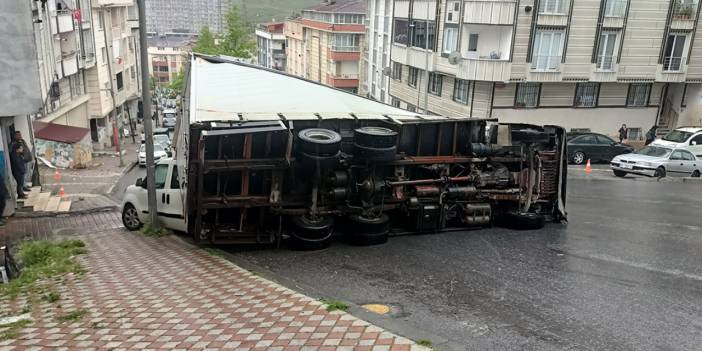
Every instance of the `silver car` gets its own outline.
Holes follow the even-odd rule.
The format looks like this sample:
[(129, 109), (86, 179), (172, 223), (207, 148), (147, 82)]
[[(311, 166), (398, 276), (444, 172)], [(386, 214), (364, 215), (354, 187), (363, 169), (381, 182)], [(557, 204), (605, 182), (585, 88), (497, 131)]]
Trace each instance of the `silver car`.
[(691, 152), (683, 149), (675, 149), (664, 147), (650, 145), (642, 149), (633, 153), (616, 156), (611, 162), (611, 167), (614, 173), (618, 177), (623, 177), (629, 174), (634, 174), (660, 178), (668, 176), (683, 176), (700, 177), (702, 169), (702, 161), (698, 160)]

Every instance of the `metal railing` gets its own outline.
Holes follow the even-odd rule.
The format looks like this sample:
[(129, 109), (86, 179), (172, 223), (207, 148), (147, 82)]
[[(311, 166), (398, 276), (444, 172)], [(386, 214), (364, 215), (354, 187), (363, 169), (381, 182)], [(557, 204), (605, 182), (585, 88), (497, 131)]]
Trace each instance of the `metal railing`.
[(552, 14), (559, 15), (565, 15), (568, 13), (569, 5), (569, 0), (542, 0), (539, 4), (539, 14), (544, 14), (548, 15)]
[(677, 57), (667, 56), (669, 57), (664, 57), (663, 64), (663, 71), (666, 72), (678, 72), (682, 71), (683, 68), (686, 63), (686, 58), (684, 57)]
[(626, 13), (627, 3), (628, 5), (628, 0), (607, 0), (605, 7), (605, 17), (624, 17)]
[(698, 6), (697, 1), (676, 0), (673, 5), (673, 8), (671, 14), (673, 19), (680, 20), (695, 20), (697, 7)]
[(332, 45), (332, 51), (343, 52), (360, 52), (360, 46), (355, 46), (337, 45)]
[(597, 58), (596, 67), (598, 71), (610, 71), (614, 70), (614, 66), (615, 56), (613, 55), (609, 55), (599, 56), (598, 54)]
[(532, 59), (531, 68), (535, 71), (559, 71), (562, 56), (545, 56), (535, 55)]

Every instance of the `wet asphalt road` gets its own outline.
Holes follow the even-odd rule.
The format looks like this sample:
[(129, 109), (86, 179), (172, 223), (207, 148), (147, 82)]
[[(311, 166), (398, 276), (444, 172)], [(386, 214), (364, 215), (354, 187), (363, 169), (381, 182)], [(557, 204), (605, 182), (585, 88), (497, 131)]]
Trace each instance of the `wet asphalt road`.
[(229, 249), (231, 259), (295, 289), (314, 296), (344, 300), (356, 305), (379, 303), (391, 305), (393, 312), (385, 316), (365, 316), (373, 322), (413, 339), (429, 338), (439, 350), (702, 350), (702, 183), (669, 183), (620, 179), (571, 179), (569, 189), (569, 225), (550, 225), (541, 231), (519, 232), (498, 228), (431, 235), (396, 237), (383, 246), (362, 248), (336, 243), (329, 249), (317, 252), (296, 252), (285, 249), (246, 250)]

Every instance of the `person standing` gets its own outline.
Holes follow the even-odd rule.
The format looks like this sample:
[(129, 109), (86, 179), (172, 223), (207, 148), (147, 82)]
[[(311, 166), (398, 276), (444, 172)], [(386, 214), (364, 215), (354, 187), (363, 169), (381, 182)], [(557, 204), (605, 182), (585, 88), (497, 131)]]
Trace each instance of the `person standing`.
[(17, 194), (19, 199), (23, 199), (26, 198), (24, 191), (24, 179), (26, 171), (26, 164), (24, 160), (24, 148), (21, 143), (13, 142), (10, 156), (12, 172), (14, 178), (17, 183)]
[(657, 126), (653, 126), (646, 134), (646, 138), (645, 145), (648, 145), (655, 141), (656, 137)]
[[(28, 183), (31, 183), (31, 173), (33, 170), (32, 168), (33, 164), (31, 163), (33, 159), (32, 154), (29, 148), (24, 140), (20, 131), (15, 131), (14, 136), (13, 146), (18, 143), (22, 147), (23, 151), (22, 153), (22, 157), (25, 163), (25, 178), (22, 182), (22, 187), (24, 191), (30, 191), (31, 189), (25, 185)], [(29, 173), (29, 179), (27, 179), (27, 171), (31, 172)]]
[(626, 138), (627, 140), (628, 133), (628, 129), (625, 123), (620, 128), (618, 132), (619, 132), (619, 142), (622, 143)]

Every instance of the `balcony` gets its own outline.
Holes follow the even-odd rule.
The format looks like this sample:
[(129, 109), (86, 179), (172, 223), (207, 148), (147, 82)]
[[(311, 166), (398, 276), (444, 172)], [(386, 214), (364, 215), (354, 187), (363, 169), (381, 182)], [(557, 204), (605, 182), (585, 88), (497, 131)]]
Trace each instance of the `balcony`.
[(135, 4), (134, 0), (96, 0), (98, 6), (113, 7), (131, 6)]
[(61, 64), (64, 77), (65, 76), (69, 76), (78, 73), (78, 56), (76, 52), (69, 52), (61, 54)]
[(360, 47), (349, 47), (333, 46), (329, 48), (327, 53), (330, 60), (335, 61), (360, 61)]
[(426, 70), (429, 66), (429, 71), (433, 71), (435, 63), (435, 56), (433, 52), (418, 48), (405, 46), (400, 44), (393, 44), (391, 55), (391, 60), (423, 70)]
[(95, 54), (93, 53), (89, 53), (84, 56), (81, 57), (81, 68), (88, 68), (92, 67), (95, 63)]
[(446, 57), (438, 57), (436, 65), (436, 70), (442, 72), (454, 75), (459, 79), (503, 82), (510, 79), (512, 63), (507, 60), (481, 59), (482, 58), (470, 59), (467, 58), (461, 59), (457, 65), (451, 65)]
[(560, 72), (560, 67), (562, 56), (544, 56), (536, 55), (532, 57), (531, 70), (534, 72)]
[(671, 12), (671, 29), (678, 30), (693, 30), (697, 14), (698, 2), (695, 0), (675, 0)]
[(517, 10), (517, 1), (503, 0), (494, 1), (478, 0), (469, 0), (465, 2), (464, 23), (499, 25), (512, 25), (514, 21), (514, 15)]
[(358, 74), (335, 74), (327, 73), (327, 84), (333, 87), (340, 88), (354, 88), (358, 87), (359, 83), (359, 78)]
[(73, 15), (70, 11), (58, 11), (56, 17), (57, 25), (57, 29), (58, 33), (65, 33), (70, 32), (74, 30), (74, 26)]

